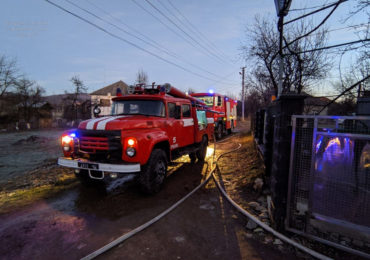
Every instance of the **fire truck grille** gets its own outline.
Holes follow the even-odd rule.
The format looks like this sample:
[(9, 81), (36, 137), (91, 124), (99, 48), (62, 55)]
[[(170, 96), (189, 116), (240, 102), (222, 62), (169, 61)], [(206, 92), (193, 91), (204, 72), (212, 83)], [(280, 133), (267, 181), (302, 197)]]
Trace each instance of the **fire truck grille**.
[(121, 135), (120, 131), (107, 131), (85, 130), (78, 130), (79, 138), (79, 153), (85, 154), (89, 154), (90, 159), (101, 162), (108, 161), (117, 161), (121, 160), (122, 156), (122, 152)]
[(80, 149), (84, 151), (93, 150), (109, 150), (109, 145), (108, 138), (106, 137), (81, 137), (80, 140)]

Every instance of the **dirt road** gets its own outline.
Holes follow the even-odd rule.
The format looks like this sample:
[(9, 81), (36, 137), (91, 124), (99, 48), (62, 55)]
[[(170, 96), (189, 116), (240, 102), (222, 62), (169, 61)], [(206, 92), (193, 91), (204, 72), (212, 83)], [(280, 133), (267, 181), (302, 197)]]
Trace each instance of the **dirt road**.
[[(180, 199), (201, 182), (209, 169), (208, 165), (201, 163), (191, 164), (188, 157), (183, 157), (170, 167), (170, 174), (162, 191), (153, 196), (145, 196), (140, 193), (135, 185), (128, 187), (107, 195), (93, 188), (85, 188), (80, 185), (61, 193), (56, 197), (49, 199), (42, 199), (20, 209), (0, 215), (0, 259), (78, 259), (92, 252), (123, 234), (151, 219)], [(254, 239), (245, 227), (247, 220), (234, 211), (231, 207), (221, 196), (214, 185), (210, 183), (195, 194), (167, 216), (149, 228), (101, 256), (100, 259), (288, 259), (297, 258), (293, 253), (279, 251), (276, 246)], [(223, 143), (218, 145), (218, 149), (228, 149), (236, 143), (236, 137), (232, 137)]]

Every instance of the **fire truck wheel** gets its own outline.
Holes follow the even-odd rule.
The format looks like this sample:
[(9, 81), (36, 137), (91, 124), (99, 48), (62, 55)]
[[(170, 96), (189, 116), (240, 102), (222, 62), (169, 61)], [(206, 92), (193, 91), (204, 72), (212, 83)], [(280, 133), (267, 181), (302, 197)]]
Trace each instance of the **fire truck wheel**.
[(196, 155), (198, 159), (198, 160), (203, 161), (205, 160), (207, 150), (208, 142), (207, 137), (205, 136), (203, 136), (202, 141), (200, 145), (200, 147), (198, 151), (197, 150)]
[(234, 131), (234, 124), (233, 119), (231, 122), (231, 126), (229, 130), (228, 128), (228, 134), (232, 134)]
[(139, 176), (139, 181), (141, 188), (144, 193), (151, 194), (157, 193), (161, 188), (167, 173), (167, 162), (166, 153), (161, 149), (154, 149), (152, 152), (150, 157), (147, 163), (143, 168)]
[(216, 135), (217, 139), (221, 139), (222, 137), (223, 127), (221, 123), (219, 123), (217, 127)]
[(195, 163), (197, 156), (196, 158), (196, 153), (193, 152), (189, 154), (189, 155), (191, 162), (191, 163)]

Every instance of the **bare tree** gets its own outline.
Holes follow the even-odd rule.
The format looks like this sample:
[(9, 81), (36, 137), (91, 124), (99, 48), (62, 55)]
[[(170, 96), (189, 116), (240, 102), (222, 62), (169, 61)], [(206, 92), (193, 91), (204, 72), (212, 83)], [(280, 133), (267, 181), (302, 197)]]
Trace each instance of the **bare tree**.
[(146, 72), (142, 69), (141, 69), (137, 72), (136, 79), (136, 84), (143, 84), (147, 85), (148, 83), (148, 76)]
[[(369, 39), (370, 35), (370, 0), (358, 0), (353, 10), (349, 10), (349, 12), (347, 16), (343, 22), (347, 21), (354, 16), (358, 16), (359, 13), (365, 13), (367, 16), (367, 25), (365, 21), (364, 21), (363, 25), (365, 25), (362, 30), (357, 31), (356, 34), (359, 39), (364, 41), (360, 45), (352, 46), (352, 45), (342, 49), (342, 56), (350, 52), (355, 50), (357, 55), (355, 63), (352, 66), (349, 72), (344, 72), (345, 76), (343, 80), (341, 77), (342, 88), (345, 89), (346, 81), (349, 77), (354, 79), (358, 81), (360, 77), (364, 78), (370, 74), (370, 42), (364, 39)], [(342, 59), (340, 59), (339, 70), (340, 75), (342, 75), (341, 65)], [(369, 85), (369, 79), (363, 83)]]
[(0, 99), (4, 94), (11, 89), (15, 87), (15, 84), (19, 76), (18, 74), (18, 70), (17, 66), (16, 61), (15, 59), (10, 59), (3, 55), (1, 55), (0, 58)]
[(45, 92), (45, 90), (34, 82), (24, 77), (23, 77), (16, 82), (16, 96), (17, 94), (19, 112), (22, 118), (27, 122), (29, 122), (33, 116), (37, 116), (38, 110), (38, 106), (42, 101), (42, 96)]
[(79, 95), (83, 93), (86, 93), (88, 88), (84, 85), (83, 81), (78, 77), (80, 76), (75, 75), (69, 80), (73, 83), (74, 87), (74, 91), (72, 96), (73, 106), (75, 106), (77, 101), (79, 100)]
[[(327, 33), (324, 29), (311, 35), (305, 35), (312, 30), (313, 26), (309, 23), (302, 21), (286, 28), (284, 32), (285, 37), (284, 60), (283, 83), (283, 92), (295, 91), (300, 94), (302, 90), (308, 90), (311, 84), (316, 81), (325, 77), (327, 71), (331, 68), (331, 64), (324, 50), (311, 53), (304, 53), (305, 50), (320, 48), (324, 46), (327, 38)], [(261, 19), (257, 17), (254, 26), (247, 30), (247, 34), (250, 42), (242, 47), (243, 54), (247, 61), (257, 66), (252, 73), (252, 82), (256, 85), (267, 84), (267, 89), (273, 88), (276, 95), (278, 90), (278, 76), (279, 66), (278, 62), (279, 40), (279, 35), (275, 23), (266, 19)]]
[(78, 118), (78, 112), (81, 101), (81, 94), (82, 94), (86, 93), (88, 88), (84, 84), (83, 82), (77, 74), (70, 79), (74, 87), (74, 91), (72, 93), (66, 92), (68, 91), (65, 92), (67, 95), (65, 99), (69, 104), (69, 108), (64, 111), (65, 115), (65, 117), (71, 120), (77, 120)]

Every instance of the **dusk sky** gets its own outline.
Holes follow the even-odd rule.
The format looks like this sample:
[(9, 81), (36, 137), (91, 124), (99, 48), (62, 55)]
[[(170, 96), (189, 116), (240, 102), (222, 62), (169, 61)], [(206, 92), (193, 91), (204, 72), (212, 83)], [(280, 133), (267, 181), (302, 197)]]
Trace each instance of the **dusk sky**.
[[(71, 1), (97, 16), (93, 16), (81, 10), (66, 0), (50, 0), (83, 17), (123, 39), (120, 40), (109, 35), (42, 0), (2, 0), (2, 14), (0, 18), (0, 32), (1, 36), (0, 54), (16, 59), (21, 72), (37, 82), (46, 89), (46, 95), (58, 94), (73, 90), (69, 78), (78, 74), (91, 92), (121, 79), (128, 84), (133, 84), (139, 69), (143, 69), (149, 76), (149, 82), (163, 83), (168, 82), (184, 91), (191, 88), (197, 91), (206, 91), (211, 88), (217, 92), (239, 94), (241, 87), (240, 66), (251, 66), (241, 56), (241, 45), (246, 42), (246, 28), (253, 24), (256, 15), (276, 19), (274, 0), (203, 0), (149, 0), (87, 0)], [(330, 34), (328, 45), (358, 40), (356, 33), (361, 27), (342, 29), (350, 25), (356, 25), (369, 22), (362, 12), (344, 23), (344, 19), (353, 7), (355, 1), (349, 1), (340, 5), (326, 25), (329, 30), (333, 30)], [(303, 13), (294, 9), (323, 5), (334, 1), (302, 0), (293, 0), (290, 12), (286, 20), (299, 16)], [(338, 74), (336, 66), (328, 77), (326, 83), (319, 86), (316, 92), (320, 95), (333, 93), (329, 81), (333, 81)], [(152, 4), (179, 25), (187, 34), (175, 27), (147, 2)], [(161, 46), (166, 51), (161, 51), (125, 33), (124, 29), (152, 44)], [(343, 67), (349, 66), (354, 54), (344, 56)], [(184, 17), (201, 33), (201, 37), (191, 30)], [(313, 17), (313, 22), (318, 23), (328, 11)], [(152, 53), (152, 55), (123, 41), (128, 41)], [(104, 22), (98, 18), (109, 21), (113, 26)], [(198, 46), (194, 39), (201, 43), (203, 47)], [(145, 8), (152, 16), (138, 6)], [(163, 23), (172, 28), (170, 31)], [(188, 25), (180, 24), (179, 20)], [(167, 60), (170, 64), (159, 58)], [(188, 39), (189, 34), (193, 39)]]

